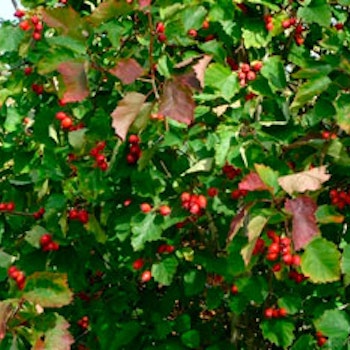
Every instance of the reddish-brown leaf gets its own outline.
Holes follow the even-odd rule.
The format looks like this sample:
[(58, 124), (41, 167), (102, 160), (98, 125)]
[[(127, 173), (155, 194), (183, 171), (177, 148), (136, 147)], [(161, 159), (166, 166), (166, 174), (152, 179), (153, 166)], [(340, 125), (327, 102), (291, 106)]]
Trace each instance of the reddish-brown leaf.
[(325, 165), (320, 167), (314, 168), (310, 170), (301, 172), (294, 174), (281, 177), (278, 180), (278, 182), (283, 189), (290, 195), (295, 192), (300, 193), (307, 191), (314, 191), (320, 189), (322, 184), (330, 179), (330, 174), (326, 174), (326, 169)]
[(89, 96), (89, 91), (87, 79), (85, 71), (85, 64), (82, 62), (75, 62), (71, 61), (69, 62), (65, 62), (60, 64), (58, 68), (59, 73), (61, 73), (63, 81), (65, 86), (65, 90), (61, 99), (62, 103), (78, 102), (83, 100)]
[(123, 59), (118, 62), (115, 67), (110, 70), (109, 72), (119, 78), (123, 83), (124, 84), (130, 84), (132, 83), (143, 74), (143, 69), (140, 65), (135, 59), (131, 58), (127, 59)]
[(192, 97), (192, 93), (191, 89), (188, 84), (183, 82), (181, 77), (177, 77), (173, 79), (165, 82), (160, 104), (159, 109), (159, 114), (169, 117), (175, 120), (185, 124), (189, 125), (193, 122), (194, 118), (194, 111), (195, 105)]
[(190, 71), (177, 77), (177, 78), (182, 84), (186, 85), (191, 88), (198, 90), (201, 90), (201, 86), (199, 81), (196, 76), (194, 71)]
[(145, 95), (135, 92), (128, 92), (125, 96), (121, 101), (119, 101), (118, 105), (112, 113), (111, 115), (113, 119), (112, 126), (115, 130), (116, 135), (122, 140), (124, 141), (128, 132), (129, 128), (134, 121), (141, 110), (143, 106), (146, 99)]
[(251, 173), (245, 176), (241, 181), (237, 187), (241, 190), (254, 191), (258, 191), (269, 190), (269, 188), (261, 179), (257, 173), (253, 172), (251, 172)]
[(140, 8), (146, 7), (151, 5), (151, 0), (139, 0), (139, 4)]
[(212, 56), (208, 55), (204, 55), (204, 57), (199, 60), (193, 67), (193, 69), (200, 84), (201, 88), (205, 87), (204, 86), (204, 81), (205, 73), (206, 69), (212, 58)]
[(293, 215), (292, 224), (292, 237), (294, 245), (295, 250), (298, 250), (304, 247), (313, 237), (317, 235), (319, 231), (316, 222), (316, 218), (315, 213), (317, 209), (317, 205), (310, 197), (306, 196), (300, 196), (295, 199), (287, 199), (285, 203), (285, 210)]
[(87, 16), (87, 20), (96, 26), (100, 25), (102, 23), (107, 21), (112, 18), (116, 18), (122, 15), (124, 15), (132, 11), (133, 7), (129, 5), (126, 1), (108, 0), (101, 2), (98, 6), (88, 18)]
[(231, 221), (230, 228), (227, 239), (228, 242), (232, 241), (232, 240), (235, 236), (239, 230), (243, 225), (244, 220), (245, 216), (246, 218), (247, 212), (246, 208), (242, 208)]

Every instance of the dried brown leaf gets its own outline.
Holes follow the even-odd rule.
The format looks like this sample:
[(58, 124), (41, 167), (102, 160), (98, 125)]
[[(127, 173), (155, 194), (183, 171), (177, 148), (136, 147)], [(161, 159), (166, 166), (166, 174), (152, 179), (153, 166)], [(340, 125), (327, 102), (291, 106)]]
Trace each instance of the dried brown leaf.
[(311, 241), (313, 237), (317, 235), (319, 231), (316, 222), (316, 218), (315, 214), (317, 209), (317, 205), (310, 197), (306, 196), (300, 196), (295, 199), (287, 199), (285, 203), (285, 210), (293, 215), (292, 224), (292, 237), (294, 245), (295, 250), (301, 249)]
[(322, 184), (330, 179), (331, 175), (326, 173), (326, 166), (322, 166), (320, 167), (314, 168), (310, 170), (301, 172), (295, 174), (279, 177), (278, 182), (281, 187), (290, 195), (296, 192), (298, 193), (302, 193), (306, 191), (314, 191), (320, 189)]
[(204, 88), (204, 81), (205, 73), (206, 69), (212, 58), (212, 56), (208, 55), (204, 55), (204, 57), (199, 60), (193, 67), (193, 69), (198, 80), (200, 84), (201, 88)]
[(113, 119), (112, 126), (115, 130), (116, 134), (121, 140), (125, 140), (126, 136), (131, 125), (134, 121), (141, 110), (143, 106), (146, 99), (145, 95), (135, 92), (128, 92), (125, 96), (119, 103), (111, 115)]
[(128, 58), (130, 59), (123, 59), (118, 62), (114, 68), (110, 69), (110, 71), (109, 72), (117, 77), (121, 80), (123, 84), (130, 84), (132, 83), (143, 74), (143, 69), (139, 63), (134, 59), (132, 58)]
[(254, 191), (258, 191), (269, 190), (269, 188), (261, 179), (257, 173), (253, 172), (251, 172), (242, 179), (238, 186), (239, 189), (241, 190)]

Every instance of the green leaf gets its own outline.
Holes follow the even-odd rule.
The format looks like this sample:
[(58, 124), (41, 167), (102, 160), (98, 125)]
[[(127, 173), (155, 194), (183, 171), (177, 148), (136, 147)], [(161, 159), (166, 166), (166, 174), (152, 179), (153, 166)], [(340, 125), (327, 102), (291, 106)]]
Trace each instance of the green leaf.
[(23, 298), (30, 301), (43, 307), (49, 307), (58, 308), (70, 304), (72, 300), (73, 295), (72, 291), (68, 287), (67, 275), (62, 273), (48, 272), (36, 272), (26, 278), (26, 283)]
[(36, 248), (40, 248), (40, 243), (39, 245), (40, 237), (49, 232), (43, 227), (38, 225), (34, 225), (29, 231), (26, 231), (25, 240), (31, 245)]
[[(149, 213), (145, 215), (141, 215), (144, 217), (140, 221), (136, 221), (132, 222), (131, 227), (132, 234), (131, 243), (134, 250), (138, 251), (144, 248), (145, 243), (157, 240), (161, 237), (162, 233), (162, 229), (161, 229), (160, 225), (155, 223), (156, 215), (155, 213)], [(136, 220), (139, 218), (137, 216)]]
[(218, 63), (214, 63), (209, 65), (205, 73), (205, 86), (213, 88), (216, 92), (218, 96), (222, 96), (224, 98), (229, 102), (235, 94), (239, 91), (239, 86), (238, 82), (237, 77), (230, 69)]
[(337, 212), (336, 208), (332, 205), (322, 205), (317, 208), (316, 214), (315, 212), (317, 222), (324, 224), (335, 223), (341, 224), (344, 220), (344, 216)]
[(181, 340), (184, 345), (192, 349), (196, 349), (199, 348), (200, 344), (200, 335), (198, 331), (196, 330), (189, 330), (181, 335)]
[(281, 319), (279, 320), (271, 320), (263, 321), (260, 326), (264, 337), (266, 339), (278, 346), (285, 348), (289, 347), (292, 343), (294, 339), (294, 330), (295, 326), (293, 322), (286, 320)]
[(244, 42), (246, 48), (260, 48), (265, 47), (269, 43), (271, 39), (264, 25), (264, 22), (260, 18), (256, 19), (250, 18), (248, 23), (247, 21), (242, 29), (242, 35)]
[(210, 172), (212, 168), (213, 163), (213, 159), (211, 156), (210, 158), (206, 158), (202, 159), (196, 163), (188, 169), (181, 175), (183, 175), (200, 172)]
[(322, 26), (326, 27), (330, 26), (332, 13), (331, 11), (331, 7), (328, 5), (326, 0), (312, 0), (309, 5), (304, 7), (300, 7), (297, 13), (297, 16), (307, 23), (316, 23)]
[(291, 106), (292, 109), (298, 109), (302, 107), (307, 103), (313, 100), (317, 96), (327, 89), (331, 83), (331, 79), (325, 76), (310, 80), (299, 87)]
[(327, 283), (336, 281), (340, 279), (340, 253), (335, 244), (321, 237), (314, 238), (305, 248), (305, 251), (302, 256), (301, 266), (303, 274), (309, 277), (309, 281), (316, 283)]
[(342, 273), (346, 276), (344, 276), (345, 281), (344, 281), (346, 285), (349, 285), (350, 283), (350, 243), (343, 248), (343, 252), (341, 262), (341, 269)]
[(278, 191), (280, 187), (278, 183), (278, 176), (279, 176), (278, 172), (263, 164), (254, 164), (255, 169), (257, 172), (260, 178), (266, 185), (272, 189), (274, 194)]
[(68, 141), (71, 146), (75, 149), (78, 150), (82, 149), (86, 141), (86, 136), (85, 136), (87, 129), (85, 128), (81, 128), (83, 129), (80, 129), (69, 132), (68, 137)]
[(337, 112), (335, 118), (337, 123), (340, 127), (342, 129), (348, 134), (350, 134), (350, 98), (347, 94), (343, 94), (337, 99), (336, 104), (336, 110)]
[(172, 283), (173, 278), (176, 272), (178, 264), (178, 260), (174, 257), (172, 256), (166, 258), (160, 262), (158, 262), (152, 265), (152, 269), (151, 271), (155, 281), (156, 281), (163, 285), (168, 286)]
[(186, 32), (191, 29), (197, 29), (201, 28), (202, 25), (207, 13), (206, 9), (202, 6), (197, 6), (199, 7), (190, 7), (186, 9), (183, 13), (183, 22), (184, 28)]
[(94, 215), (90, 213), (89, 216), (89, 220), (87, 224), (86, 225), (87, 230), (93, 235), (94, 235), (97, 242), (101, 243), (105, 243), (107, 239), (107, 236), (105, 232), (101, 226), (99, 222)]
[(211, 310), (215, 309), (219, 307), (224, 297), (224, 293), (222, 289), (220, 288), (212, 288), (207, 290), (206, 299), (206, 305), (209, 310)]
[(23, 31), (19, 28), (11, 25), (2, 25), (0, 31), (0, 52), (2, 51), (9, 52), (18, 50), (19, 45), (23, 39), (24, 35)]
[(321, 317), (314, 321), (315, 327), (318, 331), (320, 331), (327, 337), (329, 337), (330, 342), (333, 338), (336, 339), (340, 339), (343, 341), (349, 337), (350, 331), (350, 325), (349, 318), (346, 312), (341, 310), (326, 310)]
[(292, 294), (294, 295), (285, 295), (282, 297), (278, 299), (277, 303), (280, 308), (284, 308), (287, 310), (287, 314), (289, 315), (293, 315), (299, 313), (302, 307), (302, 299), (297, 295)]
[(269, 83), (273, 89), (284, 89), (287, 85), (286, 79), (285, 72), (282, 60), (280, 56), (270, 56), (265, 62), (264, 60), (263, 66), (261, 70), (261, 74), (267, 79), (268, 79)]
[(298, 350), (313, 349), (315, 348), (315, 344), (316, 342), (314, 337), (309, 334), (302, 334), (293, 345), (291, 348), (291, 350)]
[(7, 116), (5, 122), (3, 126), (7, 132), (12, 132), (16, 131), (19, 126), (22, 125), (23, 120), (23, 116), (14, 108), (8, 108), (7, 112)]
[(1, 249), (0, 250), (0, 267), (6, 269), (14, 262), (15, 258), (15, 257), (5, 252)]
[(203, 290), (205, 284), (206, 278), (205, 274), (203, 271), (199, 270), (189, 270), (191, 271), (187, 271), (184, 275), (184, 282), (185, 294), (188, 296), (195, 295), (199, 293)]

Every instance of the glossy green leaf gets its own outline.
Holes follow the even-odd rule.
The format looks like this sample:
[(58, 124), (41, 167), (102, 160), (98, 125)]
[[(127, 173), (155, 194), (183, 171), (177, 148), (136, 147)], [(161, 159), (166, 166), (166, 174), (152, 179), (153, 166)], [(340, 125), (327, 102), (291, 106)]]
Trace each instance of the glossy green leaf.
[(294, 339), (294, 334), (295, 326), (293, 322), (286, 320), (281, 319), (279, 320), (266, 320), (261, 323), (260, 327), (263, 333), (264, 337), (274, 344), (285, 349), (289, 347), (292, 343)]
[(313, 0), (306, 6), (300, 7), (298, 11), (298, 17), (302, 18), (306, 23), (316, 23), (322, 26), (326, 27), (330, 25), (332, 13), (331, 14), (331, 9), (326, 0)]
[(172, 282), (177, 269), (178, 264), (178, 260), (174, 257), (171, 256), (166, 258), (159, 262), (152, 265), (152, 275), (154, 279), (154, 280), (163, 285), (169, 286)]

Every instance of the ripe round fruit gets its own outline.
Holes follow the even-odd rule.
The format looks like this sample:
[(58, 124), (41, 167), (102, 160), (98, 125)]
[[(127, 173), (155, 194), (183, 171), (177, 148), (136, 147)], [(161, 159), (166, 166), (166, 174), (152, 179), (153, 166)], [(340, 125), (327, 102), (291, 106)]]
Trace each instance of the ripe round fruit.
[(285, 317), (287, 314), (287, 310), (284, 308), (280, 308), (279, 310), (278, 308), (278, 313), (279, 317)]
[(152, 206), (148, 203), (142, 203), (140, 206), (141, 211), (144, 213), (148, 213), (152, 210)]
[(145, 283), (151, 280), (152, 276), (152, 275), (150, 270), (146, 270), (142, 273), (141, 277), (141, 281), (144, 283)]
[(274, 313), (274, 310), (272, 308), (268, 308), (264, 310), (264, 314), (265, 318), (272, 318)]
[(66, 117), (62, 120), (61, 121), (61, 127), (64, 129), (69, 129), (73, 124), (73, 122), (71, 118), (70, 117)]
[(133, 134), (129, 136), (128, 142), (132, 144), (138, 144), (140, 142), (140, 138), (137, 135)]
[(160, 205), (159, 212), (162, 216), (167, 216), (171, 214), (171, 208), (167, 205), (162, 205), (161, 207)]
[(231, 293), (235, 295), (236, 294), (239, 292), (238, 288), (234, 283), (231, 287), (230, 292), (231, 290)]
[(6, 205), (6, 210), (10, 212), (12, 212), (15, 208), (15, 203), (13, 202), (8, 202)]
[(41, 247), (45, 247), (46, 246), (51, 242), (52, 242), (52, 237), (51, 235), (47, 233), (48, 234), (43, 234), (40, 238), (40, 243)]
[(198, 34), (196, 30), (195, 29), (191, 29), (188, 31), (188, 35), (193, 38), (196, 38)]
[(145, 262), (144, 263), (144, 259), (140, 258), (136, 260), (135, 260), (132, 265), (132, 266), (134, 270), (138, 270), (142, 268), (143, 267)]
[(41, 35), (42, 34), (38, 32), (34, 32), (32, 36), (34, 40), (39, 41), (40, 41), (42, 37)]

